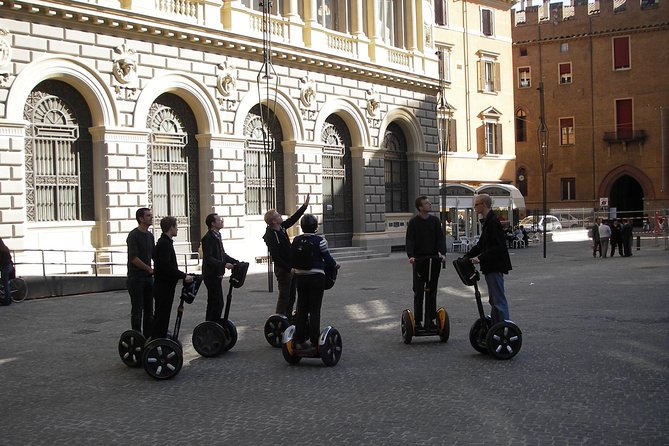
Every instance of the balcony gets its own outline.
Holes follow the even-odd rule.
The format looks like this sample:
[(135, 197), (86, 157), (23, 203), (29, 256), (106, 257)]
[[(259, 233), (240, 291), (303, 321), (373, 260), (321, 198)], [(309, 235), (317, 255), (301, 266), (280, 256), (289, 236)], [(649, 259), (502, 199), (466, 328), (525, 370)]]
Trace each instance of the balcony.
[(605, 132), (603, 136), (603, 140), (608, 144), (612, 144), (621, 143), (625, 144), (637, 142), (643, 144), (647, 137), (645, 130), (634, 130), (636, 131), (614, 132)]

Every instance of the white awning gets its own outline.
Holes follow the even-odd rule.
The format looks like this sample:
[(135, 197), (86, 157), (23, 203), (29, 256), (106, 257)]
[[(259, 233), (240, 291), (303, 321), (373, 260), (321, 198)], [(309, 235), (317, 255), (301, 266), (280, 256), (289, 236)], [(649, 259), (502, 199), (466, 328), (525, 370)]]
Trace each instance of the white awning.
[(508, 184), (489, 184), (480, 186), (476, 189), (476, 193), (485, 193), (491, 196), (493, 208), (503, 208), (518, 209), (525, 208), (525, 204), (523, 195), (520, 192), (515, 186)]

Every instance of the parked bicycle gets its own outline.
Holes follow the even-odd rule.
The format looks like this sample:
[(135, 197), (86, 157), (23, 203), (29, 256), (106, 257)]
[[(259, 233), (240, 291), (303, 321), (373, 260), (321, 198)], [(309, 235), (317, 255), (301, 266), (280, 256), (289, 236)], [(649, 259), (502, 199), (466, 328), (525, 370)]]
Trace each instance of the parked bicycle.
[[(26, 297), (28, 293), (27, 285), (24, 279), (20, 277), (16, 277), (10, 280), (10, 289), (11, 297), (13, 302), (22, 302)], [(4, 299), (4, 288), (0, 285), (0, 299)]]

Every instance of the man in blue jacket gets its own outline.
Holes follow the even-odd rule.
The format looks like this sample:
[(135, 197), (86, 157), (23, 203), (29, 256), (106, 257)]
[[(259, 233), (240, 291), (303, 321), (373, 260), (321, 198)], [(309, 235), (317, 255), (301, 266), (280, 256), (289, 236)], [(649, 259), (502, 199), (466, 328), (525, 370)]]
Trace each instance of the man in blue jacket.
[(470, 249), (465, 256), (470, 259), (472, 263), (479, 264), (487, 285), (491, 307), (491, 316), (493, 323), (509, 319), (509, 311), (504, 289), (504, 277), (512, 268), (502, 226), (497, 216), (492, 210), (492, 198), (486, 194), (478, 194), (474, 200), (474, 208), (482, 224), (482, 231), (478, 243)]

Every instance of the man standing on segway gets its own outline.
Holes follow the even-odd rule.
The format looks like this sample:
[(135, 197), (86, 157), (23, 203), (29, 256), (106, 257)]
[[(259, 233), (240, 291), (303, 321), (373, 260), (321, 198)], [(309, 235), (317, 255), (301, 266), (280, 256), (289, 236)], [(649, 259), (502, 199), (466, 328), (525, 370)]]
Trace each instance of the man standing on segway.
[(474, 209), (482, 224), (482, 231), (478, 243), (469, 250), (465, 257), (469, 258), (473, 264), (479, 264), (488, 288), (489, 300), (491, 307), (491, 316), (493, 324), (499, 322), (510, 319), (508, 305), (504, 289), (504, 277), (512, 268), (502, 226), (497, 216), (492, 210), (492, 198), (486, 194), (480, 194), (474, 197)]
[(139, 208), (136, 212), (136, 219), (139, 225), (129, 233), (126, 240), (128, 252), (127, 277), (127, 289), (131, 299), (131, 325), (132, 329), (143, 333), (146, 338), (151, 335), (153, 308), (153, 269), (151, 265), (151, 261), (155, 247), (154, 236), (149, 230), (153, 220), (153, 215), (151, 210), (147, 208)]
[[(424, 260), (420, 258), (440, 256), (443, 262), (446, 254), (446, 246), (444, 232), (440, 220), (435, 216), (430, 214), (432, 205), (426, 196), (419, 196), (415, 201), (415, 206), (418, 211), (418, 215), (414, 216), (408, 223), (406, 235), (406, 250), (413, 272), (414, 312), (416, 329), (422, 329), (423, 309), (423, 294), (425, 301), (425, 330), (433, 330), (437, 328), (436, 321), (437, 316), (436, 301), (437, 287), (440, 270), (440, 264), (436, 263), (436, 267), (429, 268), (435, 263)], [(429, 276), (428, 291), (425, 293), (425, 284), (428, 280)]]
[(292, 271), (290, 260), (290, 250), (291, 244), (286, 230), (291, 227), (297, 222), (307, 209), (311, 195), (308, 193), (304, 203), (291, 217), (284, 221), (281, 215), (274, 209), (270, 210), (265, 214), (264, 219), (267, 224), (267, 228), (263, 238), (267, 246), (274, 264), (274, 272), (277, 279), (279, 294), (276, 309), (277, 314), (284, 315), (290, 318), (295, 301), (296, 291), (296, 286)]

